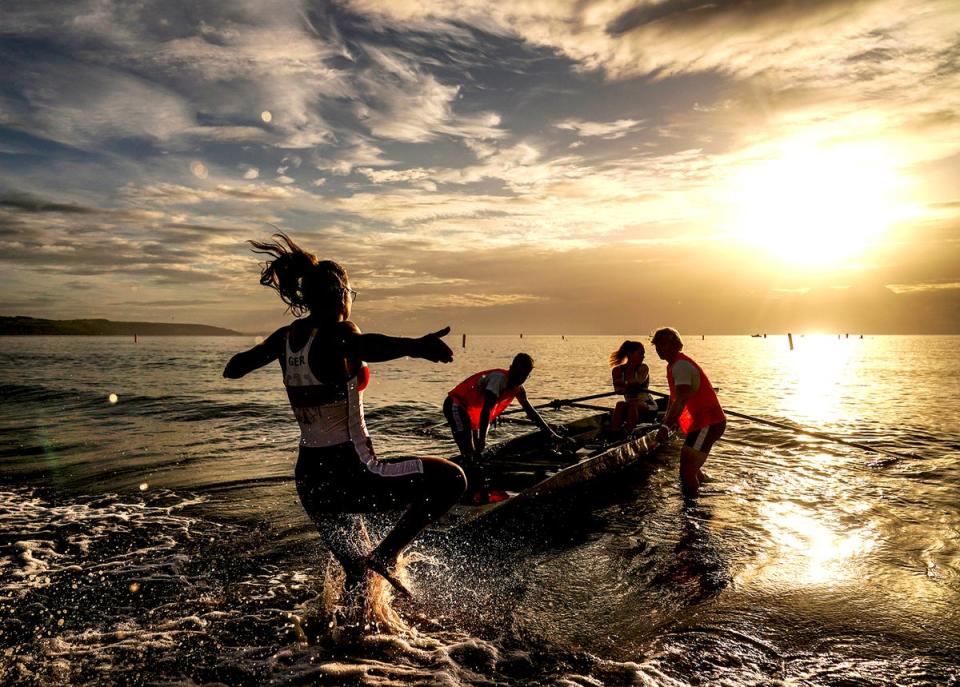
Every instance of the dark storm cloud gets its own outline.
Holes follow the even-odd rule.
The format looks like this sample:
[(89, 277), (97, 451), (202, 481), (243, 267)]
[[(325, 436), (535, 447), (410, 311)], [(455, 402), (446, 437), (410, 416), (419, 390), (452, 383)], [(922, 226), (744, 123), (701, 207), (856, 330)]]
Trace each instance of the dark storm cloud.
[(0, 196), (0, 208), (10, 208), (29, 213), (55, 213), (78, 214), (92, 214), (100, 211), (94, 209), (75, 205), (44, 201), (29, 196), (21, 195), (19, 196)]
[(781, 25), (785, 23), (810, 20), (812, 16), (821, 15), (830, 18), (841, 17), (859, 5), (869, 4), (870, 0), (809, 0), (799, 3), (794, 0), (666, 0), (661, 2), (641, 4), (623, 13), (607, 25), (608, 32), (614, 36), (630, 32), (635, 29), (657, 23), (658, 28), (679, 30), (705, 25), (727, 25), (732, 28), (756, 25)]

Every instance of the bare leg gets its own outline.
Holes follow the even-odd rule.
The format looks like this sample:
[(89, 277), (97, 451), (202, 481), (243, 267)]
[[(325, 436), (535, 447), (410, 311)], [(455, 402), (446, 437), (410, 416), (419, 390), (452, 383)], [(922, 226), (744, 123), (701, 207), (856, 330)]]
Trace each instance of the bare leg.
[(443, 408), (444, 415), (450, 428), (463, 460), (465, 464), (471, 461), (475, 454), (475, 448), (478, 442), (478, 436), (476, 431), (470, 428), (469, 421), (464, 415), (462, 411), (455, 410), (452, 401), (448, 398), (445, 402)]
[(437, 458), (423, 458), (424, 470), (424, 489), (422, 498), (410, 504), (395, 526), (370, 555), (371, 559), (388, 569), (393, 568), (400, 553), (424, 528), (444, 514), (460, 499), (466, 488), (466, 476), (460, 467), (449, 461)]
[(349, 592), (358, 589), (365, 579), (366, 572), (362, 562), (372, 546), (362, 515), (351, 513), (323, 513), (310, 514), (324, 544), (344, 570), (344, 590)]
[(623, 401), (618, 401), (614, 409), (611, 421), (610, 430), (614, 432), (620, 431), (623, 425), (625, 410), (627, 404)]
[(638, 421), (639, 401), (628, 401), (626, 404), (626, 421), (623, 429), (629, 434), (636, 426)]
[(696, 498), (699, 492), (701, 482), (699, 476), (700, 470), (707, 458), (706, 454), (686, 445), (681, 448), (680, 459), (680, 477), (682, 489), (685, 497), (692, 498)]
[(475, 453), (475, 444), (472, 432), (460, 432), (454, 431), (453, 436), (461, 455), (462, 459), (467, 462), (471, 461)]

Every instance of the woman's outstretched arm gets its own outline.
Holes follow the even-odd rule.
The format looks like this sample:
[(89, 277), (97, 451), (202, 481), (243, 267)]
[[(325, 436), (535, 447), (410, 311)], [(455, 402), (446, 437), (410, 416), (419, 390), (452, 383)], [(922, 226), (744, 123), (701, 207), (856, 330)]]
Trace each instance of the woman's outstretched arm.
[(443, 329), (417, 338), (395, 337), (379, 334), (360, 334), (358, 328), (344, 340), (344, 345), (348, 352), (367, 362), (382, 362), (407, 356), (424, 359), (434, 362), (451, 362), (453, 358), (452, 350), (441, 339), (450, 332), (449, 326)]
[(287, 327), (282, 327), (269, 336), (266, 340), (246, 351), (234, 355), (227, 364), (223, 372), (224, 378), (237, 379), (278, 359)]

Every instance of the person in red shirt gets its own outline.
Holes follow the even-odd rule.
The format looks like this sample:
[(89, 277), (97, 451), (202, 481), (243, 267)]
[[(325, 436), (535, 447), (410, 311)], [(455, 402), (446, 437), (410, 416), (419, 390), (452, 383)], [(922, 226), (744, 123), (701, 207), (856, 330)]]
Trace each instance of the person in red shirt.
[(677, 426), (686, 436), (680, 455), (680, 476), (683, 493), (687, 498), (696, 498), (705, 477), (702, 468), (713, 445), (725, 432), (726, 418), (713, 387), (705, 373), (696, 362), (682, 353), (683, 343), (677, 330), (665, 326), (654, 333), (652, 341), (659, 357), (667, 362), (667, 377), (670, 393), (669, 404), (657, 437), (658, 443), (665, 441), (671, 428)]
[(517, 353), (508, 369), (496, 368), (479, 372), (467, 378), (448, 393), (444, 403), (443, 410), (465, 464), (471, 464), (478, 461), (485, 447), (486, 436), (490, 423), (506, 409), (516, 397), (530, 420), (557, 442), (563, 441), (542, 418), (528, 400), (523, 385), (535, 366), (533, 360), (527, 353)]

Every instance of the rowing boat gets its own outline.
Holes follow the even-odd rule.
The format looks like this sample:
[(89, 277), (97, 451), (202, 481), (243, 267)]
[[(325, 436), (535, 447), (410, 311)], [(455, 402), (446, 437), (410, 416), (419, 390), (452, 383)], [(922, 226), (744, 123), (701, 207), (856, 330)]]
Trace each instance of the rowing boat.
[(455, 519), (463, 523), (509, 514), (561, 498), (582, 494), (597, 483), (649, 459), (660, 447), (654, 439), (660, 423), (652, 422), (638, 425), (630, 435), (612, 438), (609, 431), (609, 412), (582, 417), (559, 426), (559, 433), (571, 440), (574, 445), (568, 448), (557, 448), (551, 445), (550, 438), (540, 431), (523, 435), (508, 441), (485, 454), (481, 462), (464, 466), (469, 485)]

